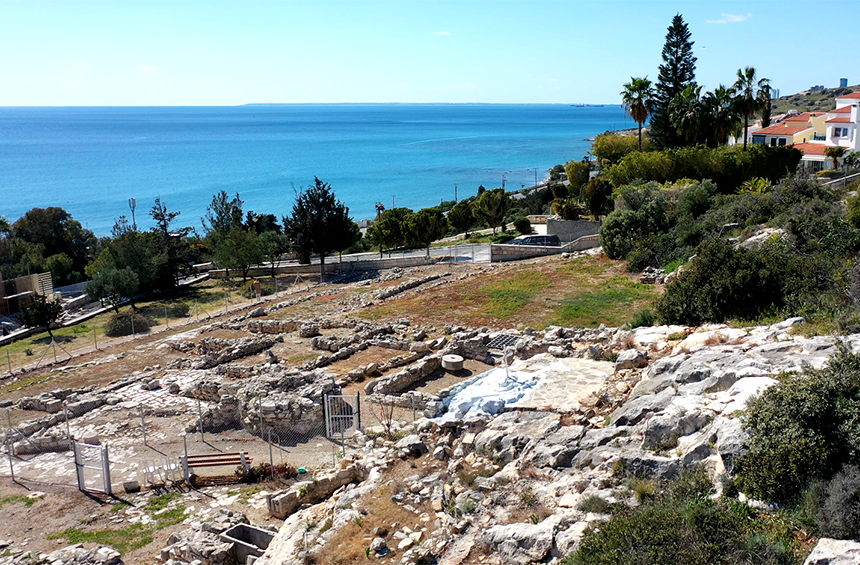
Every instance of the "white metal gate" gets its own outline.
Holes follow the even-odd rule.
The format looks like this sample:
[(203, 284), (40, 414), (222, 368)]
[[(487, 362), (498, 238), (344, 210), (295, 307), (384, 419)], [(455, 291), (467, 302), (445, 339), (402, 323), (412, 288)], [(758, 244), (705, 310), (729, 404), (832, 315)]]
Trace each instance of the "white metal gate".
[(107, 445), (92, 445), (74, 442), (74, 455), (78, 486), (81, 491), (101, 492), (110, 495), (112, 494), (110, 471), (110, 466)]
[(326, 430), (326, 437), (330, 438), (339, 437), (343, 438), (346, 434), (347, 430), (352, 429), (357, 430), (361, 427), (359, 394), (354, 395), (324, 395), (324, 403)]

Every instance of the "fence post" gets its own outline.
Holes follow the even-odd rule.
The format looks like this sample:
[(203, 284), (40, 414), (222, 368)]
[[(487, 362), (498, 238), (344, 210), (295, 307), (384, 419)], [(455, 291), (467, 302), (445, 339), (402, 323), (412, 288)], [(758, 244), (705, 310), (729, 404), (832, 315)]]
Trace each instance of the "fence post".
[(131, 325), (133, 339), (135, 336), (134, 315), (134, 314), (132, 311), (132, 314), (130, 318), (131, 320)]
[(9, 350), (7, 348), (7, 360), (9, 371), (9, 375), (12, 376), (12, 371), (11, 358)]
[(183, 455), (181, 461), (183, 468), (183, 476), (185, 480), (188, 480), (190, 476), (188, 463), (187, 442), (187, 433), (183, 432), (181, 434), (183, 441)]
[(108, 446), (106, 443), (102, 448), (103, 477), (104, 481), (104, 488), (105, 492), (108, 496), (112, 495), (112, 484), (110, 473), (110, 464)]
[(322, 399), (323, 399), (326, 436), (328, 438), (332, 437), (331, 436), (330, 427), (330, 420), (328, 402), (328, 394), (324, 392)]
[(268, 442), (270, 462), (270, 472), (273, 478), (275, 474), (273, 460), (273, 452), (271, 436), (271, 427), (268, 431)]
[(54, 359), (55, 365), (58, 362), (56, 350), (56, 343), (54, 339), (52, 337), (52, 341), (51, 344), (53, 352)]
[(13, 482), (15, 482), (13, 459), (12, 450), (13, 452), (13, 444), (11, 440), (12, 434), (11, 412), (7, 408), (6, 412), (8, 424), (8, 428), (6, 436), (6, 444), (8, 457), (10, 468), (10, 472)]
[(143, 445), (147, 445), (146, 429), (145, 424), (145, 420), (144, 405), (139, 403), (139, 406), (141, 421), (143, 440)]
[(229, 312), (228, 311), (228, 297), (227, 292), (225, 289), (224, 296), (224, 303), (225, 313)]
[(96, 350), (98, 350), (97, 337), (97, 333), (96, 328), (93, 328), (94, 342), (94, 346)]
[(199, 300), (197, 299), (195, 299), (195, 305), (196, 319), (198, 323), (199, 321)]
[(355, 410), (356, 420), (354, 424), (356, 430), (361, 430), (361, 410), (360, 395), (360, 391), (356, 390), (356, 408)]
[(260, 397), (260, 400), (258, 410), (260, 425), (260, 436), (262, 440), (264, 429), (263, 413), (262, 406), (262, 397)]
[(165, 305), (164, 311), (165, 309), (165, 317), (166, 329), (169, 329), (169, 322), (168, 309), (166, 305)]
[(200, 399), (198, 399), (198, 412), (199, 432), (201, 440), (201, 443), (205, 443), (204, 436), (203, 422), (202, 403)]
[(62, 404), (66, 430), (68, 441), (69, 439), (70, 445), (73, 441), (70, 431), (70, 427), (67, 409), (67, 402), (64, 400)]

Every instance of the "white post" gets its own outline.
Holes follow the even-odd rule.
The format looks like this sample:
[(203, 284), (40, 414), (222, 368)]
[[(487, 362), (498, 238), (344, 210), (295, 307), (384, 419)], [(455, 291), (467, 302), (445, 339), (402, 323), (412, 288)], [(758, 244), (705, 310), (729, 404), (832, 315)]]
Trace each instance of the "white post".
[(187, 435), (184, 431), (182, 434), (183, 444), (183, 455), (181, 459), (183, 470), (183, 476), (185, 480), (188, 480), (190, 477), (188, 462), (187, 443)]
[(65, 421), (65, 425), (66, 429), (67, 437), (71, 445), (72, 441), (73, 443), (72, 437), (70, 431), (70, 427), (67, 409), (67, 402), (64, 400), (62, 404)]
[(139, 405), (143, 439), (143, 445), (147, 445), (146, 429), (145, 424), (145, 419), (144, 408), (143, 403)]
[(165, 306), (165, 318), (166, 328), (169, 329), (169, 322), (168, 309), (166, 305)]
[(329, 438), (331, 437), (330, 420), (329, 408), (328, 403), (328, 394), (323, 394), (324, 413), (326, 432), (326, 437)]
[(110, 472), (110, 465), (108, 447), (106, 443), (102, 448), (103, 475), (104, 483), (104, 490), (107, 495), (112, 495), (112, 488)]
[(51, 343), (53, 351), (54, 358), (55, 364), (58, 362), (57, 358), (56, 347), (56, 343), (54, 339), (52, 337), (52, 341)]
[(97, 333), (95, 328), (93, 328), (94, 342), (94, 346), (96, 350), (98, 350), (97, 337)]
[(9, 462), (10, 468), (10, 472), (13, 482), (15, 482), (13, 459), (12, 453), (13, 449), (13, 443), (11, 440), (12, 435), (12, 431), (11, 412), (8, 410), (6, 411), (8, 424), (7, 439), (7, 451)]
[(200, 435), (201, 443), (205, 443), (204, 437), (203, 422), (202, 403), (200, 399), (198, 399), (198, 413), (199, 431)]

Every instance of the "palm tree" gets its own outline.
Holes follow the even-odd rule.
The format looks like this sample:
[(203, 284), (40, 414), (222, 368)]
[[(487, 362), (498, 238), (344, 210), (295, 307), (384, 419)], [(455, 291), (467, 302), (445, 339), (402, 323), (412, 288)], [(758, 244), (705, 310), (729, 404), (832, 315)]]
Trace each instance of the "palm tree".
[(706, 94), (703, 98), (703, 103), (705, 110), (705, 116), (710, 125), (708, 138), (711, 145), (718, 146), (726, 143), (730, 134), (735, 130), (742, 120), (734, 101), (735, 92), (732, 88), (720, 85), (714, 91)]
[(627, 115), (636, 121), (638, 125), (639, 151), (642, 151), (642, 126), (647, 120), (653, 106), (653, 100), (655, 92), (652, 87), (652, 83), (647, 77), (641, 78), (631, 77), (631, 81), (623, 86), (624, 90), (621, 92), (622, 102), (622, 107)]
[(0, 215), (0, 236), (10, 233), (11, 229), (11, 225), (8, 220), (4, 217)]
[(773, 90), (770, 85), (770, 79), (764, 78), (759, 80), (758, 84), (759, 90), (759, 97), (762, 109), (762, 127), (768, 127), (771, 123), (771, 98)]
[(680, 94), (673, 99), (669, 106), (669, 114), (671, 122), (681, 136), (690, 144), (697, 142), (702, 124), (702, 106), (701, 93), (702, 87), (695, 84), (690, 84)]
[(756, 80), (756, 71), (754, 67), (745, 67), (743, 70), (739, 69), (737, 73), (737, 79), (734, 85), (734, 89), (736, 93), (735, 99), (737, 106), (744, 118), (744, 149), (747, 149), (748, 127), (748, 121), (763, 105), (760, 93), (763, 84), (768, 86), (769, 93), (769, 83), (768, 79)]
[(825, 147), (825, 155), (833, 160), (834, 166), (834, 170), (839, 170), (839, 160), (847, 151), (846, 147), (837, 146)]

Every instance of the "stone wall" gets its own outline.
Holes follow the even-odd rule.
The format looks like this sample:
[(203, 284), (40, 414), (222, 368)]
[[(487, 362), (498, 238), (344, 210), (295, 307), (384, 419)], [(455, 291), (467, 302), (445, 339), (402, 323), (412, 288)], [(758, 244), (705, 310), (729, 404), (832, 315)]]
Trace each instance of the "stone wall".
[(562, 243), (572, 242), (581, 237), (598, 234), (600, 226), (600, 222), (584, 220), (564, 220), (549, 218), (547, 220), (547, 235), (557, 235)]

